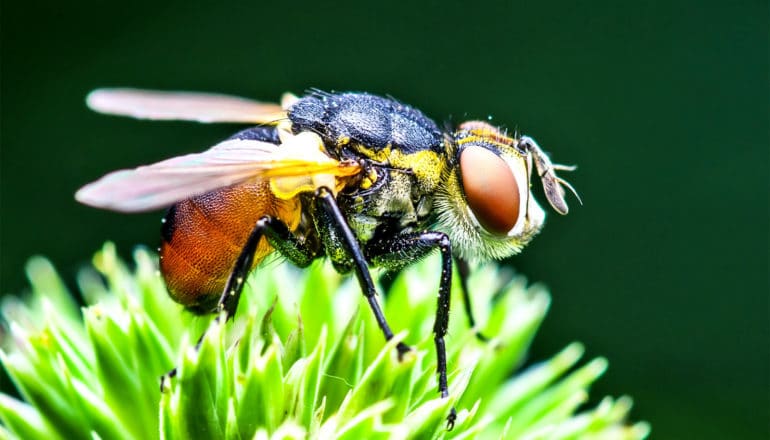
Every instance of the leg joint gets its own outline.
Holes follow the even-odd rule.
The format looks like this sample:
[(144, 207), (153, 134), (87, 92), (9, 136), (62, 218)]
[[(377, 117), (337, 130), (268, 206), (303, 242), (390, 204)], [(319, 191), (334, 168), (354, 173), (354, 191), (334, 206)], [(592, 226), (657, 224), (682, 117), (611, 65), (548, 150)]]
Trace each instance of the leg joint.
[(315, 196), (319, 198), (327, 198), (333, 195), (330, 189), (324, 186), (323, 186), (315, 190)]

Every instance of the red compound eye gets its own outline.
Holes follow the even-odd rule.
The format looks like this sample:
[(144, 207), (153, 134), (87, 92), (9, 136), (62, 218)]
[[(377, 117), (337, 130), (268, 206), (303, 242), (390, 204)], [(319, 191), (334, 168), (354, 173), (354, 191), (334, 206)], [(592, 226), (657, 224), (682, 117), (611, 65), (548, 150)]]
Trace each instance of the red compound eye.
[(469, 146), (460, 153), (460, 170), (466, 199), (477, 220), (486, 231), (498, 235), (506, 235), (515, 225), (519, 215), (520, 199), (520, 192), (515, 179), (508, 165), (502, 158), (485, 148), (477, 146)]

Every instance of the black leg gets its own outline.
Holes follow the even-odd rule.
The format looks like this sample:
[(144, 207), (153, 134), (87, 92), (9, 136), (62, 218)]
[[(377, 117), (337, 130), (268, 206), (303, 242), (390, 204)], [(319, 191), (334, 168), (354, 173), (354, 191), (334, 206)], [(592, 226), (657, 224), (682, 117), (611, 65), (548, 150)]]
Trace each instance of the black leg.
[(314, 251), (303, 246), (298, 238), (292, 234), (284, 222), (278, 219), (268, 216), (263, 216), (255, 225), (242, 249), (224, 288), (216, 309), (218, 313), (224, 311), (226, 320), (232, 318), (236, 311), (245, 282), (252, 265), (255, 252), (261, 238), (266, 237), (273, 247), (294, 264), (300, 267), (305, 267), (310, 264), (316, 255)]
[[(281, 220), (268, 216), (264, 216), (257, 221), (241, 251), (235, 263), (215, 310), (218, 314), (214, 320), (215, 323), (219, 323), (223, 312), (226, 321), (232, 318), (236, 311), (245, 282), (251, 268), (257, 247), (262, 237), (266, 237), (273, 247), (295, 264), (301, 267), (307, 266), (316, 256), (316, 251), (303, 246), (302, 242), (295, 236)], [(176, 376), (178, 370), (174, 368), (161, 377), (161, 392), (165, 387), (166, 381)], [(206, 334), (205, 330), (195, 345), (195, 351), (199, 349)]]
[[(437, 304), (437, 309), (433, 332), (437, 356), (437, 370), (440, 394), (443, 399), (448, 397), (447, 369), (445, 339), (448, 327), (451, 292), (452, 268), (452, 256), (450, 239), (443, 232), (425, 232), (401, 235), (396, 237), (374, 241), (367, 246), (367, 256), (373, 263), (387, 267), (397, 267), (404, 264), (404, 261), (411, 261), (421, 258), (437, 248), (441, 253), (442, 268), (441, 272)], [(447, 426), (450, 431), (453, 427), (456, 417), (456, 412), (453, 407), (447, 420)]]
[(473, 313), (467, 279), (470, 273), (469, 265), (467, 261), (460, 258), (456, 258), (457, 267), (462, 287), (462, 295), (464, 302), (464, 307), (470, 328), (473, 330), (478, 340), (485, 342), (490, 340), (476, 328), (476, 322)]
[[(364, 256), (357, 239), (347, 223), (331, 191), (326, 188), (321, 188), (316, 191), (315, 203), (316, 207), (316, 224), (330, 258), (339, 266), (347, 266), (340, 261), (350, 259), (363, 293), (367, 300), (378, 324), (386, 340), (392, 339), (393, 334), (376, 299), (376, 290)], [(412, 349), (404, 343), (398, 343), (397, 348), (400, 357)], [(345, 256), (334, 255), (341, 252)]]

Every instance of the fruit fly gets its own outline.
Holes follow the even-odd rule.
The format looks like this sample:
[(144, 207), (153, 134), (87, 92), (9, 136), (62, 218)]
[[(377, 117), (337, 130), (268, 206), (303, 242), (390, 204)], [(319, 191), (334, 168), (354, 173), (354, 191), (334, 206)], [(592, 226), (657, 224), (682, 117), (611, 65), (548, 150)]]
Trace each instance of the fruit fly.
[[(172, 158), (148, 166), (113, 172), (77, 191), (75, 199), (87, 205), (123, 212), (139, 212), (169, 207), (161, 229), (160, 268), (171, 298), (197, 314), (216, 312), (228, 319), (234, 316), (247, 274), (274, 250), (300, 268), (320, 257), (328, 257), (339, 273), (354, 273), (386, 340), (394, 336), (378, 303), (370, 267), (398, 270), (436, 250), (442, 255), (436, 317), (433, 330), (437, 359), (438, 388), (442, 398), (448, 397), (445, 337), (448, 324), (453, 260), (457, 260), (462, 280), (468, 273), (468, 261), (499, 259), (518, 253), (542, 228), (545, 214), (531, 192), (530, 178), (535, 172), (554, 211), (566, 215), (565, 187), (575, 192), (555, 171), (574, 168), (554, 164), (530, 136), (508, 136), (505, 131), (482, 121), (468, 121), (445, 131), (420, 111), (393, 99), (365, 93), (330, 93), (314, 90), (300, 98), (286, 94), (280, 106), (217, 94), (148, 91), (133, 89), (99, 89), (87, 97), (89, 107), (99, 112), (145, 119), (258, 124), (236, 134), (204, 152)], [(463, 294), (470, 325), (474, 325), (466, 287)], [(408, 345), (398, 344), (399, 356), (409, 351)], [(453, 410), (448, 419), (451, 428), (455, 416)]]

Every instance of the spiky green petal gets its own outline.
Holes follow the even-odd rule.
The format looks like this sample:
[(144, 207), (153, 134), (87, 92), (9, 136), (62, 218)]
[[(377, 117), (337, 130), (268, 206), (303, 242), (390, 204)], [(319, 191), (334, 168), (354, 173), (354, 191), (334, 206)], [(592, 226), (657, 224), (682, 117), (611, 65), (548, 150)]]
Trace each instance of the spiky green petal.
[[(413, 265), (395, 280), (386, 297), (379, 298), (393, 327), (403, 331), (386, 344), (354, 280), (339, 277), (327, 264), (317, 263), (303, 271), (272, 261), (251, 276), (235, 321), (224, 326), (211, 323), (211, 317), (192, 317), (169, 299), (149, 251), (135, 252), (136, 269), (131, 271), (117, 258), (114, 247), (108, 243), (94, 258), (95, 269), (82, 272), (77, 279), (87, 305), (81, 312), (48, 261), (34, 257), (27, 266), (33, 290), (26, 300), (8, 299), (1, 309), (9, 330), (4, 336), (0, 359), (23, 399), (0, 394), (0, 437), (35, 438), (226, 438), (239, 439), (350, 438), (560, 439), (565, 438), (638, 439), (646, 437), (650, 428), (644, 423), (627, 425), (630, 398), (606, 399), (596, 408), (578, 412), (588, 395), (588, 387), (606, 370), (607, 362), (602, 357), (577, 366), (584, 348), (575, 342), (552, 358), (510, 376), (521, 365), (529, 345), (545, 315), (550, 299), (544, 287), (527, 287), (525, 280), (490, 265), (478, 268), (470, 280), (474, 305), (486, 333), (495, 337), (489, 344), (477, 341), (458, 312), (453, 313), (447, 342), (450, 379), (450, 399), (438, 397), (432, 333), (438, 278), (438, 261), (430, 258)], [(179, 372), (164, 392), (159, 391), (159, 376), (176, 366)], [(399, 361), (393, 347), (401, 339), (417, 348)], [(446, 417), (453, 404), (459, 413), (454, 430), (446, 432)], [(192, 347), (204, 329), (209, 328), (198, 352)]]

